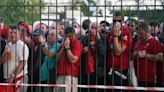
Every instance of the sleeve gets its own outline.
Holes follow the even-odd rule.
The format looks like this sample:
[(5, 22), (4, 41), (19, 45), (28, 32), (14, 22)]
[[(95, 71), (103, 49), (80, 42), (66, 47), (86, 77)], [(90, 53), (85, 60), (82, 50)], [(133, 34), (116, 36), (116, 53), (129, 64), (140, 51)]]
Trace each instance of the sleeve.
[(56, 51), (58, 52), (62, 49), (63, 45), (62, 44), (58, 47), (60, 48)]
[[(18, 53), (19, 54), (19, 61), (21, 61), (24, 60), (27, 61), (29, 56), (29, 49), (26, 44), (23, 44), (23, 46), (19, 46), (18, 48), (20, 48), (19, 50), (18, 50), (19, 52)], [(20, 47), (21, 47), (21, 48)]]
[(126, 34), (125, 36), (123, 36), (122, 42), (127, 48), (128, 46), (128, 36)]
[[(155, 40), (157, 41), (153, 41), (156, 42), (153, 44), (155, 49), (154, 48), (154, 52), (158, 53), (162, 53), (162, 47), (159, 41)], [(156, 47), (155, 44), (156, 43)]]
[(5, 41), (1, 40), (0, 39), (1, 43), (1, 47), (0, 51), (0, 55), (1, 57), (3, 53), (6, 45)]
[(127, 32), (127, 34), (123, 36), (123, 40), (122, 38), (123, 43), (128, 49), (132, 49), (133, 42), (131, 33), (129, 32)]
[(82, 46), (80, 42), (81, 41), (76, 41), (74, 44), (74, 48), (73, 46), (72, 52), (75, 56), (80, 57), (82, 50)]

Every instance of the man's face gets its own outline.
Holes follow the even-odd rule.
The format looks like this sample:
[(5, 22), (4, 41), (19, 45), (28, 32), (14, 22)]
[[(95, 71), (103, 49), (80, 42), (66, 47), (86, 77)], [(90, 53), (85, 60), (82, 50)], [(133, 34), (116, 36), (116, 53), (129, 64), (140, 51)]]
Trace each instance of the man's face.
[(57, 30), (57, 25), (58, 24), (54, 23), (52, 25), (51, 23), (50, 30)]
[(96, 23), (92, 23), (94, 24), (91, 24), (91, 31), (90, 29), (91, 32), (95, 31), (95, 33), (98, 29), (99, 27)]
[(48, 42), (55, 42), (57, 40), (56, 33), (55, 31), (50, 31), (48, 34), (48, 38), (47, 36), (48, 40), (47, 38)]
[(71, 33), (64, 34), (67, 36), (65, 37), (72, 38), (72, 33)]
[(132, 32), (135, 32), (136, 30), (136, 26), (134, 22), (133, 21), (129, 21), (129, 23), (127, 25), (128, 29)]
[(59, 25), (61, 26), (61, 30), (64, 30), (65, 27), (64, 24)]
[(105, 23), (101, 23), (100, 26), (100, 30), (105, 30), (106, 28), (106, 24)]
[(113, 28), (116, 23), (119, 24), (117, 26), (121, 28), (122, 23), (121, 16), (115, 16), (113, 20)]
[(140, 40), (145, 42), (147, 39), (147, 34), (143, 29), (139, 29), (140, 31), (139, 30), (139, 35), (138, 35)]
[(48, 32), (47, 31), (47, 28), (45, 24), (41, 24), (41, 28), (44, 33)]
[(73, 23), (72, 27), (75, 29), (80, 29), (80, 27), (78, 23)]
[(39, 38), (43, 35), (35, 35), (34, 34), (33, 39), (36, 44), (40, 44)]
[(155, 26), (151, 26), (149, 25), (148, 27), (152, 35), (153, 34), (157, 34), (159, 31), (159, 27), (157, 26), (153, 27)]
[(19, 27), (19, 28), (21, 32), (21, 36), (24, 37), (24, 36), (28, 36), (27, 30), (26, 27), (22, 26)]
[(80, 27), (78, 23), (73, 23), (72, 27), (74, 28), (76, 36), (77, 35), (81, 34), (80, 33)]
[(16, 29), (10, 29), (9, 34), (10, 40), (12, 43), (16, 43), (19, 38), (19, 34)]

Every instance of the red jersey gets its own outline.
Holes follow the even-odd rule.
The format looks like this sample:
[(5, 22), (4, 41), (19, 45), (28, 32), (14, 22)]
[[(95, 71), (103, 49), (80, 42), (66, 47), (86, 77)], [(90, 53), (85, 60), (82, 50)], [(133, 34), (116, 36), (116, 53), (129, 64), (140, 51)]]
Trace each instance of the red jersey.
[(162, 85), (164, 81), (163, 78), (164, 77), (163, 74), (163, 62), (158, 62), (156, 66), (156, 69), (157, 73), (156, 71), (157, 75), (157, 83), (161, 85)]
[(0, 35), (3, 39), (7, 39), (8, 37), (9, 28), (7, 27), (2, 28), (4, 29), (0, 29), (0, 33), (2, 33)]
[(119, 42), (120, 42), (126, 46), (126, 50), (120, 55), (116, 55), (114, 52), (113, 43), (113, 31), (110, 31), (108, 37), (108, 43), (110, 47), (109, 51), (108, 52), (108, 56), (107, 60), (108, 68), (112, 68), (112, 66), (114, 66), (114, 70), (127, 70), (129, 66), (129, 49), (131, 48), (133, 40), (132, 42), (132, 36), (130, 32), (127, 28), (123, 27), (122, 28), (122, 33), (121, 31), (122, 36), (121, 38), (121, 34), (119, 38), (118, 37)]
[[(78, 61), (74, 62), (76, 63), (71, 63), (68, 58), (66, 54), (68, 53), (66, 52), (64, 52), (60, 59), (59, 58), (57, 70), (58, 75), (71, 75), (75, 77), (78, 77), (80, 64), (80, 57), (82, 49), (82, 46), (79, 40), (74, 40), (70, 42), (73, 44), (70, 46), (71, 51), (73, 54), (74, 55), (78, 57), (79, 57)], [(61, 47), (62, 49), (62, 46)]]
[[(142, 82), (155, 82), (154, 80), (156, 79), (155, 72), (155, 59), (152, 61), (147, 59), (147, 60), (143, 58), (139, 58), (139, 60), (137, 60), (137, 57), (134, 61), (134, 65), (137, 76), (139, 77), (138, 80)], [(151, 54), (160, 53), (162, 52), (162, 50), (160, 42), (156, 40), (151, 36), (147, 41), (147, 43), (143, 42), (140, 40), (135, 44), (134, 51), (138, 51), (136, 50), (140, 51), (145, 50), (147, 54)]]

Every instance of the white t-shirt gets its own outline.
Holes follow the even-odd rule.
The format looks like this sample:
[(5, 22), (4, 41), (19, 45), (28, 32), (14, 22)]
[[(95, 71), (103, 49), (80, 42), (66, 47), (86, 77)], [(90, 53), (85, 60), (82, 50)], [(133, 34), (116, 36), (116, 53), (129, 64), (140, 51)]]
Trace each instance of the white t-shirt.
[(18, 65), (19, 65), (19, 62), (23, 60), (26, 61), (25, 64), (24, 68), (22, 72), (15, 77), (19, 77), (28, 73), (27, 68), (27, 63), (29, 55), (29, 49), (25, 43), (23, 41), (19, 40), (14, 44), (10, 43), (6, 45), (6, 46), (10, 47), (12, 58), (13, 59), (5, 61), (3, 65), (4, 77), (6, 79), (11, 77), (11, 73), (12, 75), (13, 73)]

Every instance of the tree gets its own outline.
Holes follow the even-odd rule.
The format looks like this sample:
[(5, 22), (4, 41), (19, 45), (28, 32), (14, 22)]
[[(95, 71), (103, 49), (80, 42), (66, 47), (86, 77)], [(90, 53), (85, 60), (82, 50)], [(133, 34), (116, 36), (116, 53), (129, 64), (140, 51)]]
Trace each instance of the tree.
[(160, 23), (163, 22), (164, 18), (163, 15), (164, 17), (164, 10), (144, 10), (136, 11), (138, 10), (129, 11), (125, 10), (127, 11), (123, 11), (124, 15), (127, 16), (133, 16), (131, 17), (137, 16), (140, 20), (140, 18), (144, 18), (145, 22), (149, 23), (151, 21), (155, 21)]
[[(80, 3), (81, 7), (81, 11), (83, 12), (84, 16), (92, 16), (92, 13), (94, 12), (90, 11), (90, 7), (91, 7), (95, 6), (96, 5), (94, 1), (92, 0), (87, 0), (89, 4), (89, 5), (86, 5), (84, 1), (82, 0), (80, 0), (82, 1), (77, 3)], [(91, 6), (90, 6), (90, 4), (94, 4)]]
[(30, 24), (31, 24), (35, 21), (40, 19), (42, 6), (44, 5), (43, 2), (43, 0), (0, 0), (0, 16), (2, 16), (3, 17), (6, 24), (6, 25), (11, 24), (15, 24), (19, 22), (20, 21), (24, 21)]

